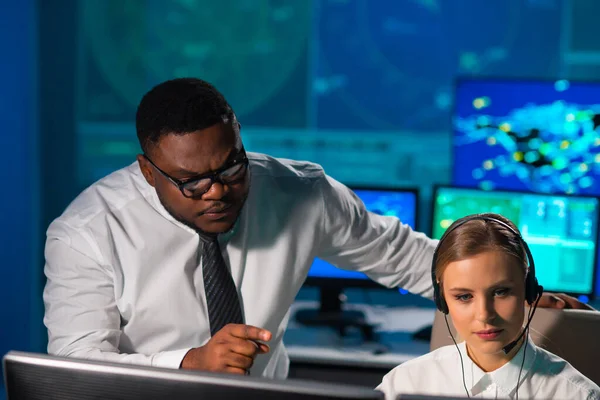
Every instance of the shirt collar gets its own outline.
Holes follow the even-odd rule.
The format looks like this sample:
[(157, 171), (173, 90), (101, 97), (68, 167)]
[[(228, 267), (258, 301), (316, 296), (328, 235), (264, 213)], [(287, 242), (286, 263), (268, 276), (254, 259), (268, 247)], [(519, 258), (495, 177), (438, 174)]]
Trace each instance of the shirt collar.
[[(470, 392), (471, 396), (475, 396), (486, 390), (491, 384), (495, 384), (498, 389), (504, 396), (511, 397), (513, 396), (517, 387), (517, 382), (520, 372), (520, 383), (522, 384), (532, 367), (536, 356), (536, 348), (530, 337), (510, 361), (498, 369), (494, 371), (487, 373), (480, 369), (471, 359), (467, 353), (465, 341), (458, 345), (464, 363), (465, 373), (465, 382)], [(525, 361), (521, 372), (521, 366), (524, 356)]]

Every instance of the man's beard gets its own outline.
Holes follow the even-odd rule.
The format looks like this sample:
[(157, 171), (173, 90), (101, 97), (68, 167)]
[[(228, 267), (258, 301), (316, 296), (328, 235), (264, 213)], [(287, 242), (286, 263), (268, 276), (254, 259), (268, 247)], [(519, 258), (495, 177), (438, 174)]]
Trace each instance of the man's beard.
[(237, 221), (240, 216), (249, 194), (250, 188), (250, 183), (248, 190), (245, 196), (242, 200), (242, 206), (239, 211), (238, 214), (228, 230), (221, 232), (213, 233), (204, 231), (200, 229), (196, 226), (190, 222), (185, 220), (185, 218), (170, 207), (163, 199), (159, 191), (156, 191), (158, 199), (164, 208), (174, 219), (197, 232), (202, 238), (208, 239), (213, 238), (220, 234), (225, 234), (231, 232), (235, 226)]

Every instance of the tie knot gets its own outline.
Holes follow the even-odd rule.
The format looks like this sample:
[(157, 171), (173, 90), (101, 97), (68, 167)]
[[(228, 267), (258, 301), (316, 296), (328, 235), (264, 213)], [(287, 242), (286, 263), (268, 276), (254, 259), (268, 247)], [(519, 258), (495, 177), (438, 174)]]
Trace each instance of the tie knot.
[(208, 243), (212, 243), (217, 242), (218, 244), (218, 235), (216, 234), (209, 234), (202, 232), (198, 232), (198, 236), (199, 236), (201, 242), (205, 244)]

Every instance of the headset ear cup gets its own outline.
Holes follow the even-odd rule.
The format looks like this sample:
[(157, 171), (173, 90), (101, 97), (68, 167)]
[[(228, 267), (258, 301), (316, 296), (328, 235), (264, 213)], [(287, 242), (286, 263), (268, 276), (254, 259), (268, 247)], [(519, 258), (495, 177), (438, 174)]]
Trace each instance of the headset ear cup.
[(525, 286), (526, 290), (525, 296), (526, 300), (529, 305), (533, 305), (536, 300), (543, 292), (543, 288), (539, 285), (537, 280), (533, 274), (528, 273)]
[(442, 311), (442, 306), (443, 308), (441, 297), (440, 299), (439, 287), (437, 283), (434, 278), (433, 282), (434, 296), (434, 302), (436, 306), (436, 308), (440, 311)]
[(434, 293), (434, 301), (438, 310), (445, 314), (449, 314), (449, 310), (444, 298), (441, 292), (441, 289), (437, 281), (433, 281)]
[(522, 244), (526, 254), (529, 268), (528, 269), (525, 284), (526, 294), (525, 292), (526, 300), (529, 305), (533, 305), (539, 296), (541, 296), (543, 289), (539, 284), (535, 274), (535, 265), (533, 257), (529, 247), (523, 238), (519, 234), (519, 238)]
[(442, 312), (447, 315), (448, 313), (449, 315), (449, 310), (444, 298), (442, 297), (440, 298), (441, 302), (441, 312)]
[(527, 304), (531, 305), (533, 303), (532, 298), (534, 295), (534, 288), (532, 285), (531, 278), (531, 274), (528, 273), (526, 277), (525, 288), (525, 297)]

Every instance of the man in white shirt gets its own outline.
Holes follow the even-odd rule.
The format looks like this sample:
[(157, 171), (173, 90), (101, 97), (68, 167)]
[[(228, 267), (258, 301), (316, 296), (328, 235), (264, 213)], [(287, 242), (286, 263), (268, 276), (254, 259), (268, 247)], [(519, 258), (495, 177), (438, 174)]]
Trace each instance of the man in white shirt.
[(48, 229), (45, 253), (47, 283), (44, 291), (45, 319), (49, 337), (48, 350), (51, 354), (171, 368), (188, 368), (284, 378), (288, 374), (288, 359), (282, 340), (292, 303), (316, 256), (343, 268), (358, 270), (387, 287), (401, 287), (431, 299), (432, 291), (429, 269), (436, 242), (394, 218), (368, 213), (359, 199), (349, 189), (326, 175), (318, 165), (244, 152), (236, 116), (222, 95), (212, 85), (197, 79), (177, 79), (157, 85), (141, 100), (136, 117), (136, 129), (144, 155), (137, 156), (137, 162), (105, 177), (81, 193)]
[[(393, 218), (368, 213), (359, 199), (347, 188), (326, 175), (318, 165), (244, 152), (235, 115), (221, 94), (212, 86), (197, 79), (179, 79), (160, 84), (143, 97), (136, 116), (136, 127), (144, 155), (138, 156), (137, 162), (108, 176), (84, 191), (48, 229), (46, 248), (45, 322), (49, 335), (49, 354), (167, 367), (225, 371), (272, 377), (286, 377), (289, 363), (282, 339), (288, 321), (288, 311), (316, 255), (341, 267), (363, 271), (373, 279), (389, 287), (403, 287), (417, 294), (432, 296), (427, 272), (435, 242)], [(202, 266), (204, 238), (216, 235), (239, 296), (244, 324), (228, 325), (212, 336)]]

